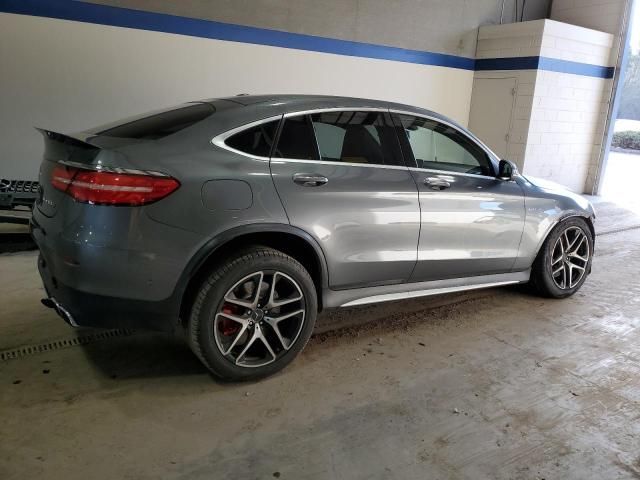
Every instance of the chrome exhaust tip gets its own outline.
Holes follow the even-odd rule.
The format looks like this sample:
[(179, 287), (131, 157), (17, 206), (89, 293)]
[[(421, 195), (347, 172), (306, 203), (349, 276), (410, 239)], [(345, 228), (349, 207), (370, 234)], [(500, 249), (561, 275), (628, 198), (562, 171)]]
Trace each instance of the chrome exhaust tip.
[(75, 321), (73, 317), (69, 311), (65, 308), (53, 297), (41, 299), (41, 303), (46, 307), (53, 308), (64, 321), (70, 325), (74, 327), (80, 327)]

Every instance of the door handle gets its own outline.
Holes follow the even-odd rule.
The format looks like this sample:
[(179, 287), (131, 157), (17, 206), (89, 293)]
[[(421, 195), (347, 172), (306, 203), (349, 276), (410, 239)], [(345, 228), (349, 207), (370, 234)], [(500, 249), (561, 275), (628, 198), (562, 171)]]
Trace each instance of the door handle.
[(427, 186), (434, 190), (443, 190), (448, 188), (452, 185), (447, 181), (438, 177), (426, 177), (423, 183)]
[(328, 178), (322, 175), (316, 174), (297, 173), (293, 175), (293, 181), (298, 184), (304, 186), (309, 187), (322, 186), (328, 182)]

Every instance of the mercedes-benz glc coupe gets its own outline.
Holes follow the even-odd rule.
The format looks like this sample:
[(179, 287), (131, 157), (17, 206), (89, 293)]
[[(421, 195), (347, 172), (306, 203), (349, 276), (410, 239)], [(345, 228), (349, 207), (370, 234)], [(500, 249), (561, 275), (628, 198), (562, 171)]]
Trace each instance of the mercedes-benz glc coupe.
[(594, 210), (587, 200), (556, 185), (520, 175), (513, 163), (498, 158), (471, 132), (437, 113), (405, 105), (364, 99), (299, 95), (268, 95), (224, 98), (193, 102), (68, 136), (43, 129), (45, 151), (40, 173), (41, 192), (33, 211), (32, 232), (41, 252), (38, 264), (48, 297), (42, 300), (73, 326), (183, 331), (194, 353), (216, 376), (235, 380), (259, 378), (282, 369), (305, 347), (320, 310), (471, 289), (530, 282), (543, 296), (568, 297), (580, 288), (590, 271), (594, 245)]

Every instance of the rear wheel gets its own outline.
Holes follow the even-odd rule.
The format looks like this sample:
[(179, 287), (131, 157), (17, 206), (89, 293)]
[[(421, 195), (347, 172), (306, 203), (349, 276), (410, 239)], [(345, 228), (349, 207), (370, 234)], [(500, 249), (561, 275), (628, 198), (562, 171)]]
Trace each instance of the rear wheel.
[(290, 256), (276, 250), (264, 247), (253, 247), (233, 258), (212, 272), (200, 289), (193, 306), (189, 324), (189, 337), (192, 350), (216, 376), (231, 380), (245, 380), (261, 378), (281, 370), (302, 350), (310, 337), (314, 326), (317, 312), (317, 299), (315, 287), (311, 278), (302, 265)]
[(542, 295), (555, 298), (564, 298), (574, 294), (583, 284), (590, 272), (593, 253), (593, 235), (585, 220), (581, 218), (570, 218), (559, 224), (549, 235), (545, 241), (533, 265), (531, 282)]

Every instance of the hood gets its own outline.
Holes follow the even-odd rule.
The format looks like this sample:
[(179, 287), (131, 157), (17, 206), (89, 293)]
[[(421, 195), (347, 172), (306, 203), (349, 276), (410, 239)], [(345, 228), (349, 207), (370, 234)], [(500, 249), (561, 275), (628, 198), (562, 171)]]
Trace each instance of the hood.
[(566, 187), (556, 182), (541, 178), (533, 176), (527, 175), (522, 175), (528, 182), (537, 187), (547, 190), (564, 192), (575, 194)]

